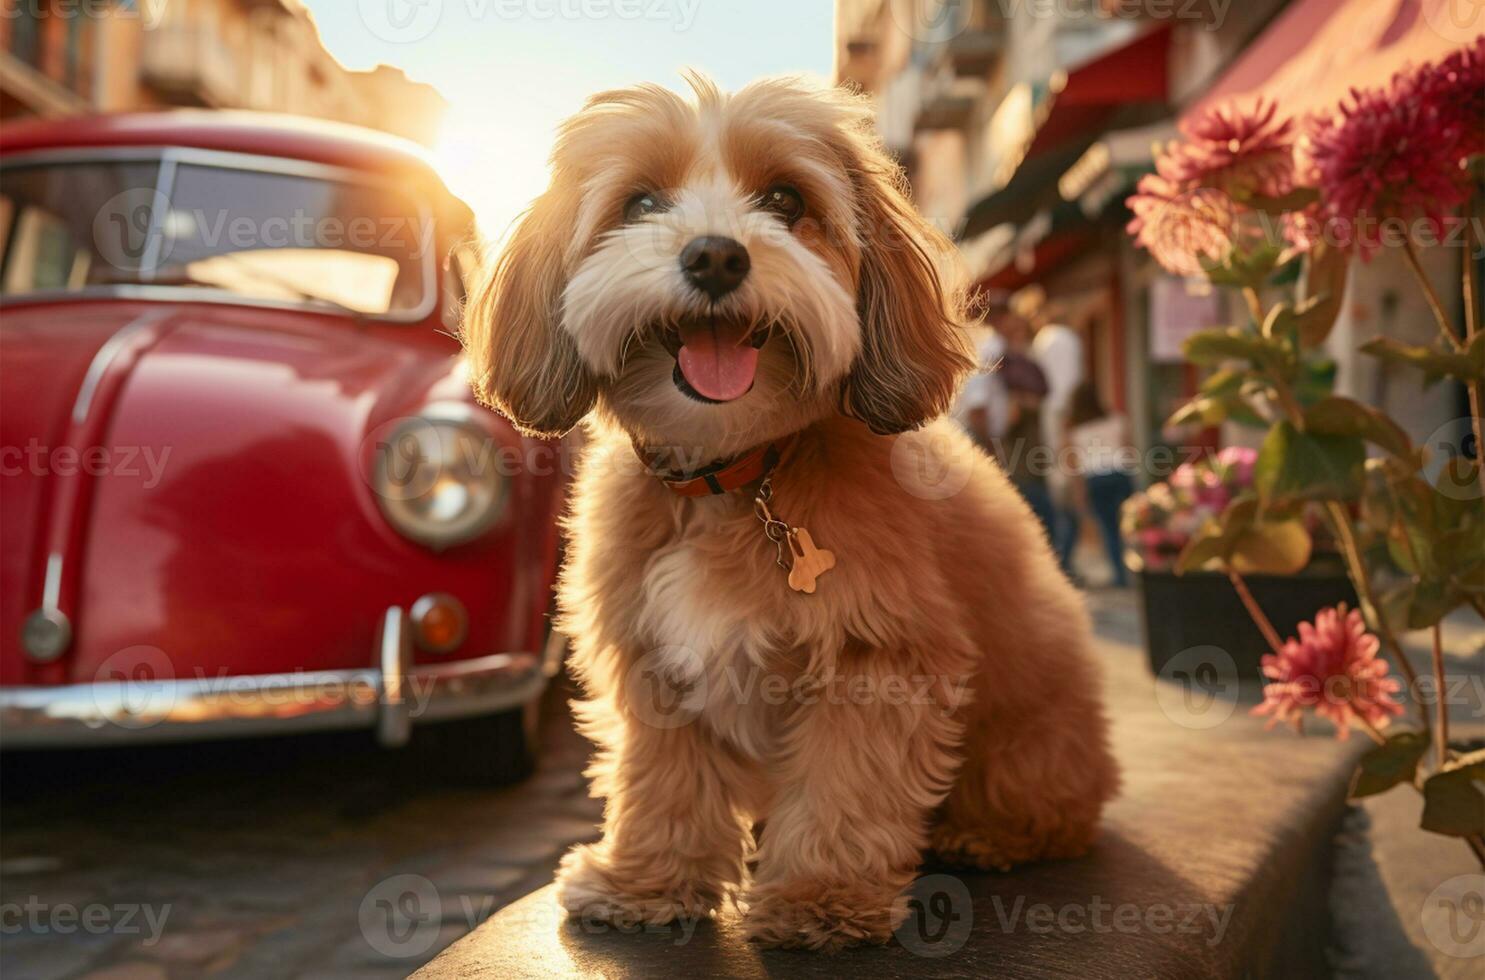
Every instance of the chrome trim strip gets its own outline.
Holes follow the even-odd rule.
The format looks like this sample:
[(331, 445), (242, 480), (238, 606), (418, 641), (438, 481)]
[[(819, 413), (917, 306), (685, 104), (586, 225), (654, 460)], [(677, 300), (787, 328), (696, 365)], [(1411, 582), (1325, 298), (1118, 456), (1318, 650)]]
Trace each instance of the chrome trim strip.
[[(0, 168), (101, 161), (162, 161), (167, 155), (177, 162), (224, 168), (260, 171), (374, 185), (399, 189), (406, 186), (405, 177), (394, 177), (373, 169), (361, 169), (284, 156), (208, 149), (176, 144), (156, 144), (113, 147), (61, 147), (32, 150), (0, 155)], [(442, 182), (435, 169), (424, 163), (428, 173)]]
[(152, 209), (144, 243), (146, 252), (141, 256), (139, 274), (145, 281), (153, 281), (157, 273), (165, 231), (165, 223), (170, 215), (171, 195), (173, 191), (177, 165), (176, 158), (168, 152), (162, 156), (156, 173), (155, 200), (166, 202), (165, 214), (158, 214)]
[[(161, 172), (156, 175), (156, 190), (173, 191), (174, 170), (180, 163), (306, 177), (392, 189), (406, 194), (406, 180), (369, 170), (361, 170), (286, 157), (170, 145), (102, 148), (66, 147), (0, 155), (0, 172), (9, 167), (106, 161), (159, 161)], [(152, 299), (178, 302), (196, 300), (231, 305), (346, 314), (330, 305), (252, 298), (222, 290), (137, 284), (113, 284), (73, 290), (47, 290), (0, 296), (0, 308), (10, 303), (68, 301), (95, 296)], [(412, 310), (379, 314), (359, 313), (355, 316), (377, 322), (414, 324), (427, 320), (438, 308), (442, 282), (438, 273), (436, 225), (432, 209), (421, 198), (413, 197), (418, 209), (419, 233), (433, 239), (420, 243), (423, 253), (423, 300)], [(146, 240), (152, 254), (144, 256), (141, 272), (153, 275), (160, 246), (159, 236)], [(448, 192), (436, 170), (424, 162), (427, 172)], [(163, 172), (169, 161), (171, 172), (168, 183)]]
[(166, 310), (151, 310), (136, 318), (114, 332), (95, 354), (86, 371), (74, 403), (71, 419), (74, 425), (81, 425), (86, 421), (98, 386), (111, 363), (134, 336), (152, 326), (173, 311)]
[[(384, 710), (384, 674), (380, 667), (280, 674), (103, 682), (52, 687), (0, 687), (0, 749), (71, 747), (228, 738), (340, 729), (379, 728)], [(520, 708), (539, 696), (547, 683), (538, 653), (513, 652), (411, 668), (400, 678), (409, 723), (448, 720)]]
[(61, 553), (52, 553), (47, 557), (42, 604), (42, 608), (46, 610), (59, 610), (60, 596), (64, 557)]
[(410, 707), (405, 696), (403, 683), (411, 664), (411, 647), (407, 616), (401, 608), (393, 606), (387, 610), (383, 620), (380, 658), (382, 709), (377, 722), (377, 739), (385, 747), (399, 747), (406, 744), (410, 738), (411, 724)]

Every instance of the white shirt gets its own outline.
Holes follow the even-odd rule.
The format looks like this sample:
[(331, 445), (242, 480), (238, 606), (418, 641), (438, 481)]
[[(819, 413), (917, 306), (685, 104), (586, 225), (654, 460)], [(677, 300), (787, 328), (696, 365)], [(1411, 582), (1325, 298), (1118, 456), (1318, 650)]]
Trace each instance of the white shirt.
[(1121, 413), (1112, 413), (1071, 428), (1068, 432), (1068, 443), (1072, 453), (1073, 464), (1085, 476), (1095, 476), (1121, 472), (1131, 472), (1134, 468), (1134, 451), (1129, 444), (1126, 419)]
[[(1073, 393), (1083, 378), (1083, 356), (1081, 339), (1072, 328), (1059, 324), (1046, 324), (1038, 330), (1031, 344), (1031, 356), (1042, 370), (1048, 383), (1048, 393), (1042, 403), (1040, 416), (1043, 440), (1055, 453), (1060, 453), (1064, 444), (1064, 427)], [(1048, 479), (1054, 492), (1059, 494), (1067, 481), (1059, 467), (1053, 467)]]
[(990, 438), (998, 438), (1003, 435), (1007, 425), (1009, 412), (1008, 397), (1004, 382), (993, 369), (1004, 355), (1006, 345), (1003, 337), (993, 330), (987, 332), (978, 345), (976, 354), (977, 370), (965, 381), (952, 411), (953, 418), (963, 427), (968, 428), (971, 412), (981, 407), (987, 411)]

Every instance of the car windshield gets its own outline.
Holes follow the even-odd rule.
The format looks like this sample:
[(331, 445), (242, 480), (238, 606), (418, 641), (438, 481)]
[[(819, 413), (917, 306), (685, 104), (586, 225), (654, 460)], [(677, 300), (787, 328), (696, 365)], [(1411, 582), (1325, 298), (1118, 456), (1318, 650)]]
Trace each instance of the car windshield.
[(432, 218), (403, 192), (374, 183), (182, 161), (161, 165), (160, 160), (8, 164), (0, 173), (0, 294), (7, 297), (44, 292), (75, 292), (136, 285), (222, 292), (246, 298), (325, 306), (368, 315), (408, 315), (425, 312), (431, 284)]

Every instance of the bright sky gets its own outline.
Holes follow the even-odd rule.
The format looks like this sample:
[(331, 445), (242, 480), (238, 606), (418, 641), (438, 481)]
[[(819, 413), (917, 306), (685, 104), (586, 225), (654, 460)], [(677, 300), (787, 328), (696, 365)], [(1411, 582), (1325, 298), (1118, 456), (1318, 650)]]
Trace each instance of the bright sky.
[(452, 104), (434, 153), (449, 185), (475, 209), (484, 233), (499, 238), (513, 218), (546, 186), (546, 159), (557, 122), (578, 109), (589, 93), (643, 80), (685, 90), (677, 71), (688, 66), (703, 70), (725, 88), (736, 88), (759, 76), (782, 73), (828, 75), (832, 57), (832, 0), (303, 0), (314, 16), (328, 50), (351, 69), (367, 69), (384, 62), (404, 69), (413, 79), (434, 84)]

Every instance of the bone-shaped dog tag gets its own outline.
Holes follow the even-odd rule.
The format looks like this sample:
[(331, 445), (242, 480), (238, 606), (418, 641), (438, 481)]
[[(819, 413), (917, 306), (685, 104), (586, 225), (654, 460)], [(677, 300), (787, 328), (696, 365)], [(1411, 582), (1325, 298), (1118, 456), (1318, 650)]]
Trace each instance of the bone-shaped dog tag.
[(835, 566), (837, 560), (831, 551), (817, 548), (807, 530), (801, 527), (790, 528), (788, 539), (792, 562), (788, 583), (792, 589), (812, 595), (816, 590), (816, 581), (818, 577)]

